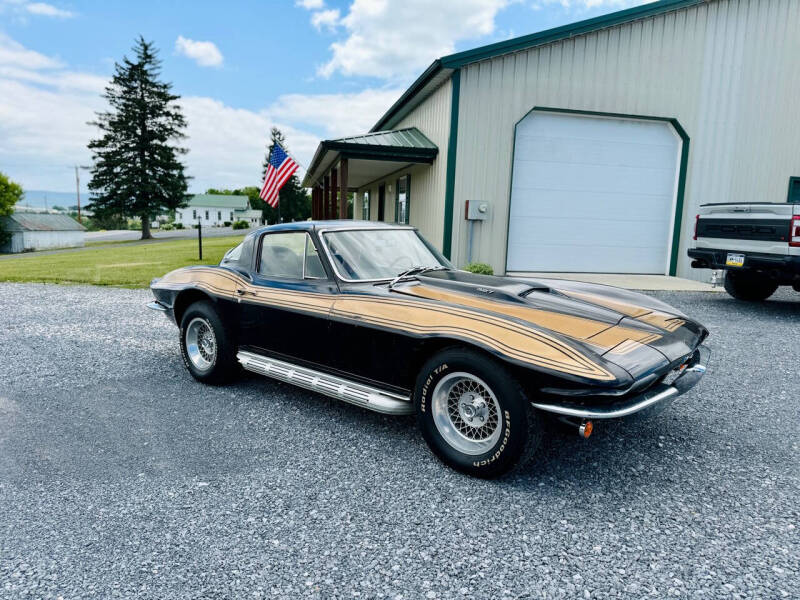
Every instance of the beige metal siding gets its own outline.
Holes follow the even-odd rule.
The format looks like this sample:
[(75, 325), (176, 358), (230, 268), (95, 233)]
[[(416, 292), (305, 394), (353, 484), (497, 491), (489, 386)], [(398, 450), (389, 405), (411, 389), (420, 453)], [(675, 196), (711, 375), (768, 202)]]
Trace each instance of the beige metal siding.
[[(387, 186), (385, 211), (385, 220), (393, 221), (397, 178), (405, 174), (411, 174), (410, 215), (410, 224), (417, 227), (424, 236), (437, 247), (441, 248), (444, 224), (443, 220), (446, 170), (452, 88), (450, 78), (439, 87), (413, 111), (398, 123), (394, 125), (393, 129), (416, 127), (438, 147), (438, 154), (431, 165), (414, 165), (393, 174), (384, 180)], [(378, 185), (382, 182), (376, 182), (370, 186), (372, 193), (370, 219), (377, 220)], [(359, 194), (365, 190), (360, 188)]]
[(505, 270), (509, 194), (515, 124), (535, 106), (677, 119), (690, 137), (690, 147), (677, 275), (702, 279), (709, 272), (691, 270), (686, 255), (699, 203), (737, 201), (785, 202), (790, 175), (800, 175), (800, 123), (797, 100), (800, 96), (800, 3), (796, 0), (713, 0), (708, 3), (558, 42), (553, 44), (468, 65), (462, 69), (461, 82), (454, 221), (454, 261), (463, 266), (466, 256), (466, 229), (462, 208), (465, 199), (491, 201), (491, 220), (475, 226), (473, 259), (489, 262), (499, 274)]

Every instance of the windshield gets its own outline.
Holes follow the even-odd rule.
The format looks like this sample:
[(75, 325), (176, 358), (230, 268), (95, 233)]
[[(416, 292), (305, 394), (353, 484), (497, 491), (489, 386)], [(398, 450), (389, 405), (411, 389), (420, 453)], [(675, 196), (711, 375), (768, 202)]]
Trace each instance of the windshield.
[(446, 260), (438, 256), (431, 250), (413, 229), (365, 229), (363, 230), (347, 230), (324, 232), (323, 239), (329, 250), (333, 264), (340, 277), (351, 280), (369, 280), (392, 279), (402, 272), (415, 267), (449, 267)]

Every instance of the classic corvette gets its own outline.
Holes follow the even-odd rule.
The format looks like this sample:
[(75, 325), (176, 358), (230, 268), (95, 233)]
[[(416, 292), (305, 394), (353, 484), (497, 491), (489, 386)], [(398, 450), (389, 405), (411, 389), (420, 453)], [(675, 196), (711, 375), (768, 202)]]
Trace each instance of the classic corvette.
[(433, 452), (451, 467), (479, 477), (499, 476), (532, 456), (541, 438), (543, 420), (548, 416), (569, 423), (584, 437), (590, 436), (595, 421), (658, 412), (697, 383), (705, 371), (709, 353), (703, 342), (709, 333), (702, 325), (655, 298), (607, 286), (550, 279), (530, 280), (479, 275), (457, 270), (412, 227), (374, 222), (328, 221), (284, 224), (257, 229), (226, 254), (219, 265), (181, 268), (151, 282), (155, 300), (147, 306), (164, 313), (179, 326), (181, 351), (185, 365), (195, 380), (216, 384), (228, 381), (242, 368), (386, 414), (416, 414), (420, 431)]

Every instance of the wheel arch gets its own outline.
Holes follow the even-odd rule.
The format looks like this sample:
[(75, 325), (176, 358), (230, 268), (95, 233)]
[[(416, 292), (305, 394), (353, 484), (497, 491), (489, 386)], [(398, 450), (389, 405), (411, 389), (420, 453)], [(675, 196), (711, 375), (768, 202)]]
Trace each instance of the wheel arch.
[(484, 347), (466, 340), (442, 337), (432, 337), (421, 340), (408, 365), (409, 373), (410, 389), (414, 389), (417, 376), (426, 362), (437, 354), (449, 349), (461, 349), (473, 352), (502, 365), (516, 380), (526, 394), (535, 395), (538, 391), (551, 377), (532, 369), (525, 368), (497, 354), (490, 351)]
[(192, 304), (199, 301), (209, 301), (216, 306), (217, 300), (213, 296), (203, 291), (196, 288), (188, 288), (179, 292), (176, 296), (173, 305), (173, 311), (176, 323), (180, 326), (184, 314), (187, 308)]

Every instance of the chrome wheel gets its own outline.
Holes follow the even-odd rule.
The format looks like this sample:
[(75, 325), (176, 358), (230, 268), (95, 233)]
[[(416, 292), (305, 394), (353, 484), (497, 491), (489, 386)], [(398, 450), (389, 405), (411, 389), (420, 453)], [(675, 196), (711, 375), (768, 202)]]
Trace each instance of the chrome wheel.
[(484, 454), (494, 447), (500, 437), (502, 427), (499, 404), (494, 394), (486, 383), (474, 375), (464, 372), (456, 372), (447, 375), (437, 384), (432, 394), (431, 403), (432, 416), (437, 429), (447, 443), (460, 452), (471, 455)]
[(210, 323), (206, 319), (199, 317), (195, 317), (188, 325), (186, 329), (185, 340), (186, 351), (189, 359), (195, 368), (202, 371), (207, 370), (213, 366), (215, 362), (217, 353), (217, 346), (216, 337)]

